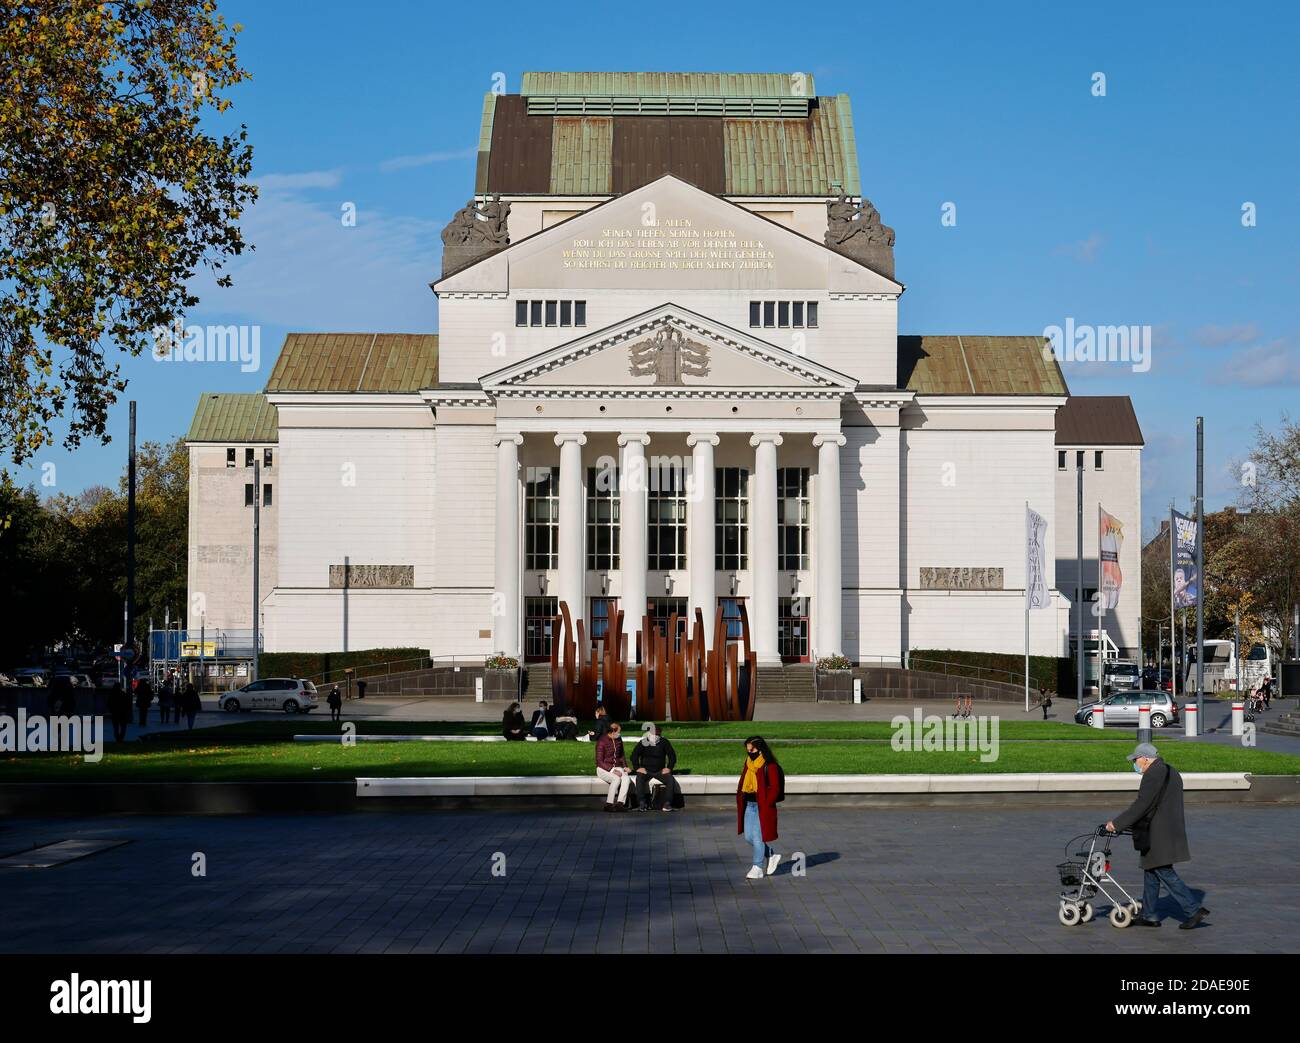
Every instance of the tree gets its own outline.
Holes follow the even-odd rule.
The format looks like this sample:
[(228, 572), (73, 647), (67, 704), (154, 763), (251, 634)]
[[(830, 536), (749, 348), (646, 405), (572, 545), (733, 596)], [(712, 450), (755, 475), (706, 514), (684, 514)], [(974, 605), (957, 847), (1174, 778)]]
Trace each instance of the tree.
[[(229, 108), (224, 91), (249, 77), (237, 64), (233, 40), (241, 27), (228, 28), (211, 0), (0, 0), (0, 438), (16, 465), (55, 440), (55, 421), (67, 426), (62, 444), (75, 448), (85, 436), (105, 440), (107, 410), (126, 387), (114, 352), (139, 355), (155, 336), (199, 301), (187, 285), (200, 267), (216, 273), (245, 247), (236, 221), (257, 192), (246, 180), (253, 159), (243, 125), (235, 135), (209, 136), (200, 117)], [(218, 285), (230, 285), (229, 275), (218, 275)]]

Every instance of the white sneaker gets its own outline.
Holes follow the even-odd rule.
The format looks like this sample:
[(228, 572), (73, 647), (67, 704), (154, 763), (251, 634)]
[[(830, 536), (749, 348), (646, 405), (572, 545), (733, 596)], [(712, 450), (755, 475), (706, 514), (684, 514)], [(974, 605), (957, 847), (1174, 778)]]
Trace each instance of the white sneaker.
[(767, 862), (766, 873), (769, 876), (774, 874), (780, 861), (782, 856), (778, 853), (773, 853), (769, 858)]
[(764, 877), (764, 872), (762, 867), (757, 865), (753, 865), (746, 875), (746, 879), (760, 879)]

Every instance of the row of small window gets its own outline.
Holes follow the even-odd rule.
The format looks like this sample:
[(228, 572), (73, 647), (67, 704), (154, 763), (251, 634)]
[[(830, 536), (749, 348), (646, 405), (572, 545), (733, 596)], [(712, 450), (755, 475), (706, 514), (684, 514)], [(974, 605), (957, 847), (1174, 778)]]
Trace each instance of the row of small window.
[[(232, 447), (226, 449), (226, 468), (233, 468), (237, 466), (237, 449)], [(256, 459), (254, 448), (248, 447), (244, 451), (244, 467), (253, 467)], [(273, 466), (273, 449), (264, 447), (262, 466), (269, 469)]]
[[(715, 569), (723, 572), (748, 569), (748, 469), (737, 467), (715, 468)], [(688, 548), (687, 495), (679, 482), (670, 480), (648, 492), (647, 567), (653, 571), (686, 569)], [(558, 568), (559, 468), (528, 467), (525, 489), (525, 567), (529, 569)], [(618, 472), (587, 468), (586, 525), (587, 568), (591, 570), (620, 569), (620, 506)], [(797, 570), (809, 567), (810, 524), (808, 467), (777, 468), (778, 500), (778, 569)]]
[(586, 327), (586, 300), (516, 300), (515, 305), (515, 326), (520, 327)]
[[(245, 506), (250, 507), (254, 506), (255, 496), (255, 485), (252, 483), (245, 483)], [(273, 497), (271, 484), (263, 484), (262, 506), (267, 507), (272, 506)]]
[(749, 301), (749, 327), (754, 328), (818, 328), (818, 301)]
[[(1057, 450), (1057, 468), (1062, 471), (1067, 470), (1068, 450)], [(1085, 450), (1075, 450), (1074, 469), (1083, 470), (1085, 466)], [(1103, 470), (1103, 451), (1096, 449), (1093, 453), (1093, 470), (1098, 471)]]

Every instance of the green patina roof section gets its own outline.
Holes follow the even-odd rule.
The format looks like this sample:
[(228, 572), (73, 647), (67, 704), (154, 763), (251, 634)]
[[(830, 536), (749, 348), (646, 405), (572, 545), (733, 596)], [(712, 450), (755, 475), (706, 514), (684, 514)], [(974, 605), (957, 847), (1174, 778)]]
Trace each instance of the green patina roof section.
[(488, 163), (491, 146), (496, 94), (491, 92), (485, 94), (481, 118), (480, 138), (478, 144), (475, 186), (475, 193), (480, 194), (487, 192), (488, 174)]
[(850, 195), (859, 195), (861, 190), (851, 112), (846, 94), (833, 98), (819, 98), (806, 119), (724, 119), (723, 126), (726, 173), (726, 195), (828, 195), (840, 189)]
[(919, 394), (956, 395), (1068, 395), (1069, 391), (1056, 358), (1042, 350), (1046, 340), (1040, 336), (963, 336), (899, 336), (898, 341), (898, 386)]
[(814, 79), (811, 73), (635, 72), (527, 72), (523, 74), (521, 94), (525, 96), (608, 97), (730, 97), (740, 98), (815, 97)]
[(607, 194), (611, 192), (612, 177), (613, 117), (554, 118), (551, 162), (550, 191), (556, 194)]
[(265, 442), (278, 443), (278, 410), (260, 393), (203, 393), (200, 398), (190, 429), (186, 436), (186, 442)]
[(266, 392), (375, 393), (411, 393), (437, 384), (438, 336), (434, 334), (316, 333), (312, 334), (292, 333), (287, 335), (266, 387)]

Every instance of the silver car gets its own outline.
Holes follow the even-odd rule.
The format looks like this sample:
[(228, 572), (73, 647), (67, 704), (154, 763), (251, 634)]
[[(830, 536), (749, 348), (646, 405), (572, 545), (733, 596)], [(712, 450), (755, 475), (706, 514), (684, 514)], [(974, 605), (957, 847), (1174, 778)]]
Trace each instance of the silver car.
[[(1168, 693), (1153, 691), (1119, 693), (1109, 696), (1102, 702), (1104, 724), (1109, 725), (1138, 725), (1141, 705), (1150, 706), (1150, 722), (1152, 728), (1161, 728), (1178, 721), (1178, 708)], [(1092, 711), (1096, 703), (1090, 703), (1079, 709), (1075, 716), (1076, 723), (1084, 724), (1090, 723)]]

